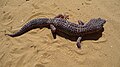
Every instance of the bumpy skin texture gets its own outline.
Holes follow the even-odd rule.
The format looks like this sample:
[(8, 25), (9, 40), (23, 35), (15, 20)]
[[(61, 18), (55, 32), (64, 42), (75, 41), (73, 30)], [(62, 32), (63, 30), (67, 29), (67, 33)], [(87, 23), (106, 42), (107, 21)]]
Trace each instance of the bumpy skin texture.
[(99, 18), (95, 19), (91, 19), (88, 23), (85, 24), (82, 22), (78, 24), (77, 24), (70, 22), (67, 20), (63, 18), (62, 19), (60, 15), (60, 19), (59, 17), (52, 18), (54, 19), (45, 18), (41, 18), (35, 19), (30, 21), (20, 29), (21, 30), (13, 34), (5, 34), (12, 37), (16, 37), (21, 35), (31, 30), (32, 29), (38, 28), (49, 27), (51, 28), (51, 30), (53, 33), (57, 30), (67, 34), (68, 35), (74, 36), (78, 36), (79, 37), (77, 41), (77, 47), (80, 48), (81, 48), (80, 42), (82, 38), (82, 36), (89, 34), (94, 33), (102, 29), (104, 24), (105, 24), (106, 20)]

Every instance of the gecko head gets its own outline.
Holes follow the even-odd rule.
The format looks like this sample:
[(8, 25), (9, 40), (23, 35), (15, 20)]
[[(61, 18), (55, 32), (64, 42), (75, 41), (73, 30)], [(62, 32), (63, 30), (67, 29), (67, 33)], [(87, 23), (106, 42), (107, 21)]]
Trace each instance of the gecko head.
[(103, 26), (106, 22), (106, 20), (99, 18), (95, 20), (97, 21), (95, 23), (96, 27), (95, 25), (96, 29), (100, 30), (104, 27)]
[(95, 19), (91, 19), (88, 23), (87, 25), (91, 27), (93, 28), (91, 29), (95, 29), (98, 30), (102, 28), (103, 28), (103, 26), (106, 22), (106, 20), (99, 18)]
[(99, 18), (95, 20), (97, 21), (95, 23), (99, 26), (103, 26), (106, 22), (106, 20)]
[(103, 26), (106, 22), (106, 20), (104, 19), (99, 18), (95, 20), (97, 21), (95, 22), (96, 26), (95, 26), (97, 30), (101, 30), (103, 27)]

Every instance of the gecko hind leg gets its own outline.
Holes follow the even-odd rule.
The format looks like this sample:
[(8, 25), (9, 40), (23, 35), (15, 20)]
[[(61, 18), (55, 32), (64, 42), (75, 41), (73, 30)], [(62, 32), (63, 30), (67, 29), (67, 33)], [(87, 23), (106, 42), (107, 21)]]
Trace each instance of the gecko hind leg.
[(69, 19), (69, 15), (63, 14), (65, 15), (61, 14), (59, 14), (53, 18), (58, 18), (65, 19), (65, 20)]
[(77, 42), (76, 44), (78, 48), (81, 48), (81, 43), (82, 37), (78, 37)]

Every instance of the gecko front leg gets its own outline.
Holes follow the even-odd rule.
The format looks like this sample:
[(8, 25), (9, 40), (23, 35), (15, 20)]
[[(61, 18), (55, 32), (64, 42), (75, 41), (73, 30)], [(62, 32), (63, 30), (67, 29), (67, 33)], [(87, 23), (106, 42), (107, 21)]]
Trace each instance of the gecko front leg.
[(56, 29), (54, 25), (52, 24), (50, 24), (50, 28), (54, 39), (56, 39)]

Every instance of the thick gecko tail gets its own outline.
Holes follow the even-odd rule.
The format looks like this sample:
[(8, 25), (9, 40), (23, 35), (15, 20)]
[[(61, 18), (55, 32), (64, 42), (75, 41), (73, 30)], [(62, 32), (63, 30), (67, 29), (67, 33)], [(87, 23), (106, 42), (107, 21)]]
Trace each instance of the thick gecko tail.
[(39, 18), (41, 19), (36, 19), (32, 20), (25, 25), (17, 32), (13, 34), (4, 34), (12, 37), (16, 37), (21, 35), (33, 29), (38, 28), (44, 27), (49, 25), (48, 20), (50, 19), (44, 18)]
[(27, 24), (21, 28), (18, 32), (11, 34), (4, 34), (9, 36), (12, 37), (16, 37), (21, 35), (27, 32), (32, 29), (33, 29), (33, 26), (30, 26), (30, 23), (29, 25)]

